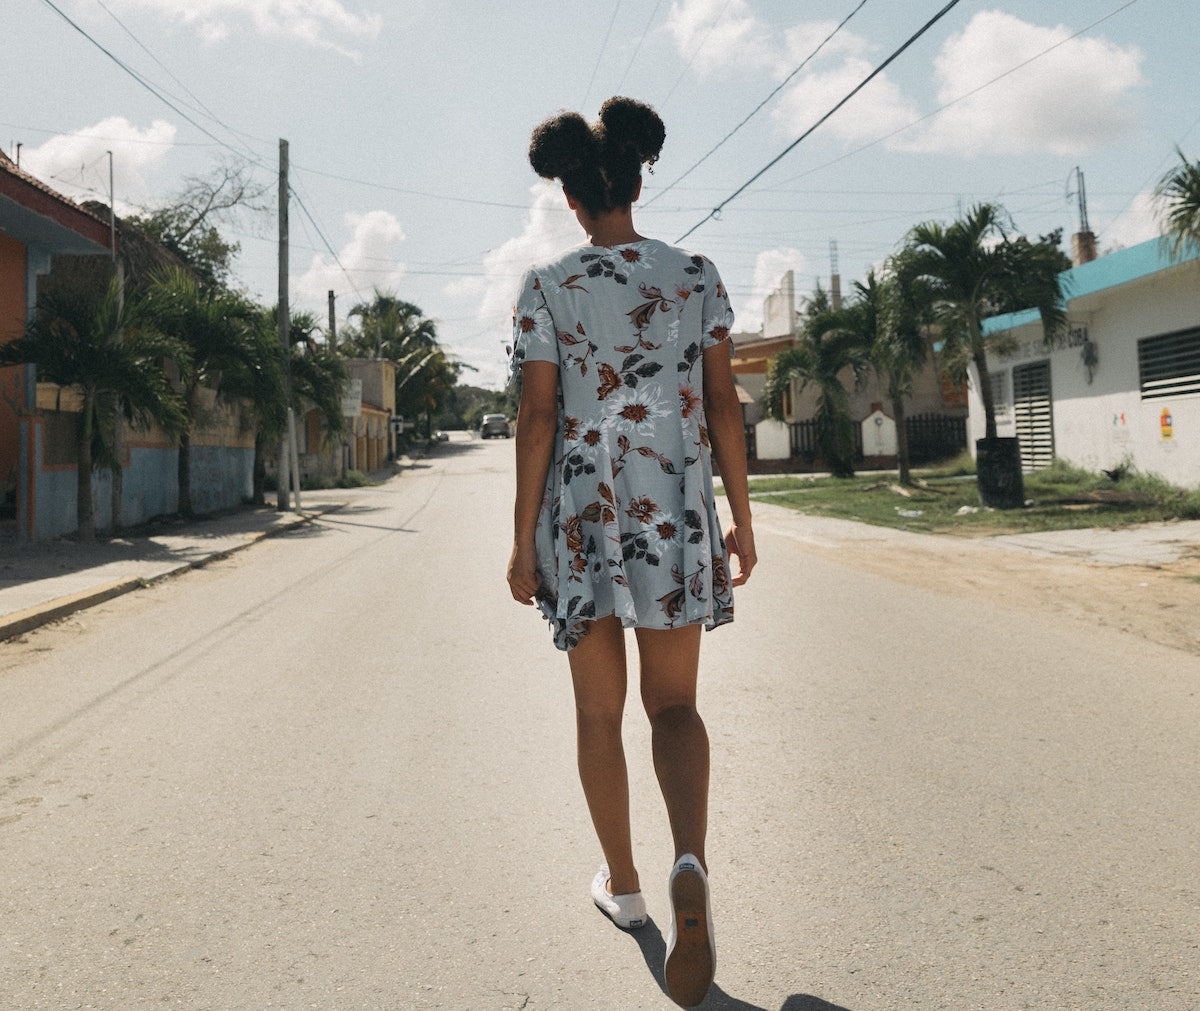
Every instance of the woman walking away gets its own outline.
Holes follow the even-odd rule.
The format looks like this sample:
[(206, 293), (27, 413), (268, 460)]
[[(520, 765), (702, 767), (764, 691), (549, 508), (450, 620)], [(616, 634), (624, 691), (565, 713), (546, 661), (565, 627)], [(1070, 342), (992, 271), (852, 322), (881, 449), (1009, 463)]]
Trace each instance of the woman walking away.
[[(695, 703), (701, 632), (733, 620), (732, 588), (745, 582), (756, 562), (748, 498), (743, 425), (731, 375), (730, 303), (711, 261), (637, 233), (630, 208), (641, 191), (641, 165), (655, 163), (666, 133), (654, 109), (626, 97), (607, 100), (595, 125), (574, 112), (558, 115), (535, 128), (528, 153), (533, 169), (544, 178), (561, 180), (567, 204), (588, 236), (586, 244), (527, 271), (517, 298), (513, 371), (522, 380), (516, 446), (515, 529), (507, 580), (515, 600), (541, 608), (558, 649), (567, 651), (575, 694), (579, 775), (605, 860), (590, 886), (594, 903), (620, 927), (631, 930), (645, 924), (646, 911), (631, 845), (628, 783), (621, 731), (627, 679), (624, 628), (634, 628), (639, 659), (641, 699), (652, 728), (653, 759), (674, 841), (665, 977), (670, 997), (685, 1007), (701, 1003), (712, 981), (716, 957), (705, 850), (710, 745)], [(716, 456), (733, 522), (723, 535), (715, 512), (710, 452)], [(737, 575), (730, 574), (729, 556), (738, 558)]]

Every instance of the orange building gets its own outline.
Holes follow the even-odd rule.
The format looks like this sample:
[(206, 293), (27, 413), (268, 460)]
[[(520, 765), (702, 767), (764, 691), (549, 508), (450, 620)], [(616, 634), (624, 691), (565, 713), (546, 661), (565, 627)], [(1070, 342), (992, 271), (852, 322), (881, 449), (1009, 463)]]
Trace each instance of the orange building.
[[(0, 151), (0, 343), (6, 343), (21, 335), (33, 313), (39, 276), (49, 273), (56, 255), (112, 256), (110, 225), (21, 170)], [(54, 519), (46, 514), (52, 495), (39, 503), (39, 486), (53, 486), (58, 477), (53, 464), (46, 461), (43, 454), (44, 416), (38, 411), (35, 369), (31, 366), (17, 366), (0, 369), (0, 531), (31, 539), (39, 536), (39, 515), (54, 527)]]

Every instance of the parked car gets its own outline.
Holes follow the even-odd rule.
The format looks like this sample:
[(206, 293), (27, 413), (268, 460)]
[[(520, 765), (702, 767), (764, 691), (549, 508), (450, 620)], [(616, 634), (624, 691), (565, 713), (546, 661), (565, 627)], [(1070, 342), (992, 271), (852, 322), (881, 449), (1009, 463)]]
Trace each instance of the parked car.
[(485, 414), (482, 419), (480, 427), (480, 437), (484, 439), (495, 436), (506, 438), (510, 438), (510, 428), (506, 416), (502, 414)]

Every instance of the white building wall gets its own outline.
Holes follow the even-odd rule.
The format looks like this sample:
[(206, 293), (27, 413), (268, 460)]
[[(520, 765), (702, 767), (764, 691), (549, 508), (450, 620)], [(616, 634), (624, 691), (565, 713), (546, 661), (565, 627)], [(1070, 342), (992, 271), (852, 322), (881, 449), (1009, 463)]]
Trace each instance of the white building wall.
[[(1095, 472), (1128, 462), (1142, 472), (1153, 473), (1181, 487), (1200, 486), (1200, 395), (1142, 401), (1139, 390), (1137, 340), (1200, 326), (1200, 268), (1191, 262), (1068, 303), (1068, 315), (1073, 334), (1064, 347), (1046, 349), (1038, 322), (1010, 331), (1020, 344), (1012, 355), (989, 354), (989, 371), (1001, 373), (1006, 402), (997, 404), (997, 434), (1005, 437), (1017, 434), (1011, 404), (1013, 366), (1049, 358), (1056, 457)], [(984, 417), (974, 368), (970, 374), (968, 440), (973, 453), (976, 439), (984, 436)], [(1097, 358), (1090, 383), (1081, 345), (1082, 327), (1094, 345)], [(1171, 438), (1163, 438), (1162, 414), (1165, 409), (1172, 420)]]

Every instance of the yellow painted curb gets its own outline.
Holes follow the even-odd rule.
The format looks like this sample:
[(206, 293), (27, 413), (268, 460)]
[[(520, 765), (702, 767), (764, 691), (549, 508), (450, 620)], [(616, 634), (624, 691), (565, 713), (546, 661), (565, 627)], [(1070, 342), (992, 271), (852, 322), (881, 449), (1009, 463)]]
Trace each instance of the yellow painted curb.
[(145, 585), (145, 581), (138, 577), (119, 580), (47, 602), (0, 618), (0, 641), (22, 634), (43, 625), (70, 615), (87, 608), (140, 588)]

